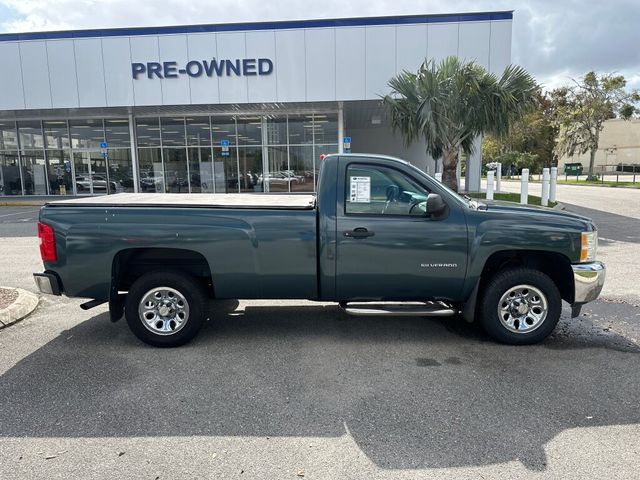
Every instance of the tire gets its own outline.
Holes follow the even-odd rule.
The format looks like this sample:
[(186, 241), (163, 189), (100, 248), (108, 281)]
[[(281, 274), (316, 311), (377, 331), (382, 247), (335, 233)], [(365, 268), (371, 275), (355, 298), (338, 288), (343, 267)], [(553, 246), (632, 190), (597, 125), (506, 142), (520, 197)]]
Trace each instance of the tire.
[(519, 268), (500, 271), (489, 280), (483, 289), (479, 305), (479, 311), (481, 324), (488, 335), (498, 342), (513, 345), (524, 345), (538, 343), (547, 337), (555, 328), (561, 315), (562, 301), (560, 293), (554, 282), (545, 274), (537, 270), (526, 268)]
[(135, 281), (129, 290), (125, 306), (125, 316), (130, 329), (142, 341), (150, 345), (158, 347), (175, 347), (183, 345), (192, 340), (198, 333), (208, 316), (208, 298), (204, 288), (198, 281), (191, 276), (181, 272), (163, 271), (158, 271), (145, 274)]

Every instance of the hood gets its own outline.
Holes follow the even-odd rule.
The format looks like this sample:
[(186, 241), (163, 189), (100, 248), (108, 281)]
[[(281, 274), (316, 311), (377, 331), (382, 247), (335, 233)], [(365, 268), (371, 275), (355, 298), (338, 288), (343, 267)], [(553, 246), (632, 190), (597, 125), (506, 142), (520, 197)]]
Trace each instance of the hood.
[(516, 214), (535, 215), (549, 215), (564, 218), (569, 218), (582, 221), (593, 225), (593, 221), (590, 218), (577, 214), (563, 210), (540, 206), (532, 205), (523, 205), (512, 202), (495, 200), (491, 201), (482, 200), (487, 206), (487, 210), (493, 212), (504, 212)]

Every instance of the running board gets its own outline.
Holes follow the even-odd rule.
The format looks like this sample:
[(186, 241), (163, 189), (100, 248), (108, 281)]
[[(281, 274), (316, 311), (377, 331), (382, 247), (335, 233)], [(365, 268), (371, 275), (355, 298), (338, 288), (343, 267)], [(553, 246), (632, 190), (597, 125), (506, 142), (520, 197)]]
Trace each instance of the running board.
[(375, 303), (371, 302), (349, 302), (339, 304), (348, 314), (356, 316), (421, 316), (442, 317), (455, 315), (460, 312), (444, 302), (408, 302), (404, 303), (382, 302)]

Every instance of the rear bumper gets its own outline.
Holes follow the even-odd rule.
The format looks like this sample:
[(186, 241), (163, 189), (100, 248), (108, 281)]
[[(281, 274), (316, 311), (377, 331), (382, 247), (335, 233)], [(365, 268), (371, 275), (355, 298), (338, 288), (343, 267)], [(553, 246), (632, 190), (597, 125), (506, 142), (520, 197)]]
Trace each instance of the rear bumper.
[(55, 274), (49, 273), (34, 273), (33, 275), (36, 284), (40, 292), (45, 294), (56, 295), (62, 295), (62, 290), (61, 285), (59, 279)]
[(589, 263), (577, 264), (572, 265), (574, 277), (575, 292), (574, 299), (574, 305), (577, 304), (581, 305), (593, 301), (598, 297), (602, 290), (606, 275), (606, 270), (605, 265), (601, 262), (593, 262)]

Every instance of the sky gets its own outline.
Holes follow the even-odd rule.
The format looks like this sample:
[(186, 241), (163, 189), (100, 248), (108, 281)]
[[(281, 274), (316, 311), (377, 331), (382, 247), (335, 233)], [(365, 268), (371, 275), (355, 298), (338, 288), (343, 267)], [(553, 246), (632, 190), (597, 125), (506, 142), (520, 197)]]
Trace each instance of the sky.
[(512, 62), (525, 67), (547, 90), (563, 85), (591, 70), (606, 73), (615, 72), (626, 76), (630, 88), (640, 88), (640, 0), (413, 0), (142, 0), (0, 0), (0, 32), (24, 32), (73, 29), (239, 22), (411, 14), (450, 13), (501, 10), (514, 10)]

